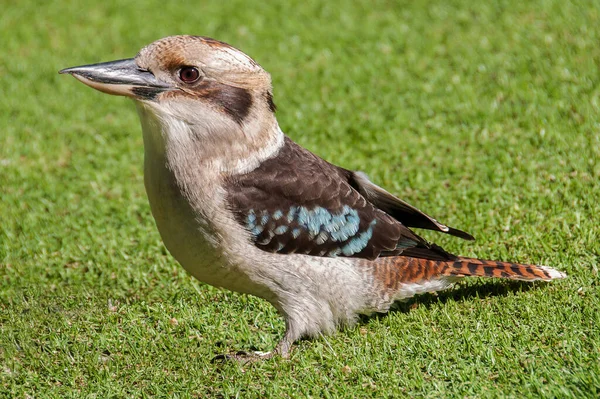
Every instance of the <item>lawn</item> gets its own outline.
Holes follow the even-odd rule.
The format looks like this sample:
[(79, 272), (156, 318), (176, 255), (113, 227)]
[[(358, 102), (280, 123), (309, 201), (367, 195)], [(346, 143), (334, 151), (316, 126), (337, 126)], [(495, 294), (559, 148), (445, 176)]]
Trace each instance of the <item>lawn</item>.
[[(101, 1), (0, 2), (0, 397), (19, 398), (200, 397), (549, 397), (598, 397), (600, 393), (600, 227), (600, 3), (596, 1), (466, 1), (310, 1), (271, 3), (262, 1), (132, 2)], [(272, 74), (280, 126), (289, 136), (326, 159), (347, 168), (365, 171), (374, 181), (447, 224), (472, 232), (478, 241), (467, 242), (427, 232), (422, 235), (462, 255), (551, 265), (569, 274), (568, 279), (551, 283), (521, 284), (476, 279), (462, 282), (450, 291), (415, 298), (389, 314), (362, 319), (360, 324), (331, 336), (298, 342), (288, 360), (279, 358), (250, 364), (211, 364), (216, 354), (242, 349), (270, 350), (284, 332), (283, 320), (261, 299), (216, 289), (193, 280), (165, 250), (152, 219), (143, 186), (141, 129), (132, 102), (95, 91), (56, 71), (71, 66), (131, 57), (144, 45), (164, 36), (183, 33), (212, 36), (244, 50)]]

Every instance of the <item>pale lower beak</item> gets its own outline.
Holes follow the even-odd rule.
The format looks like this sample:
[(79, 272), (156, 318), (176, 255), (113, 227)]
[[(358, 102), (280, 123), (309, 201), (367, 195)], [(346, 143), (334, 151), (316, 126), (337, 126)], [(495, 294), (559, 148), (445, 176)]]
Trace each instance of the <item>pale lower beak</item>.
[(133, 59), (124, 59), (115, 61), (88, 65), (68, 68), (58, 71), (62, 74), (68, 73), (85, 84), (102, 92), (110, 94), (126, 96), (142, 100), (153, 100), (158, 94), (172, 88), (168, 84), (161, 82), (149, 71), (139, 68)]

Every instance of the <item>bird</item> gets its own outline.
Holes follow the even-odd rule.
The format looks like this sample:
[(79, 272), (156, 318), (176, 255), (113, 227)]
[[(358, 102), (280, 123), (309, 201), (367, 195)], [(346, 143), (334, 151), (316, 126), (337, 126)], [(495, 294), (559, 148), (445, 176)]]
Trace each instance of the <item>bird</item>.
[(179, 35), (162, 38), (142, 48), (134, 58), (68, 68), (60, 71), (101, 92), (128, 97), (134, 100), (142, 127), (144, 152), (144, 183), (152, 214), (163, 242), (170, 253), (191, 275), (203, 283), (262, 298), (272, 304), (285, 321), (285, 334), (270, 352), (239, 352), (226, 358), (289, 356), (294, 342), (303, 337), (317, 337), (354, 324), (360, 315), (387, 312), (393, 304), (419, 294), (444, 290), (465, 277), (491, 277), (528, 281), (561, 279), (567, 275), (552, 267), (486, 260), (457, 256), (418, 235), (413, 229), (426, 229), (469, 240), (474, 240), (472, 235), (442, 223), (372, 182), (365, 173), (336, 166), (297, 144), (283, 133), (277, 121), (270, 74), (245, 53), (226, 43), (203, 36)]

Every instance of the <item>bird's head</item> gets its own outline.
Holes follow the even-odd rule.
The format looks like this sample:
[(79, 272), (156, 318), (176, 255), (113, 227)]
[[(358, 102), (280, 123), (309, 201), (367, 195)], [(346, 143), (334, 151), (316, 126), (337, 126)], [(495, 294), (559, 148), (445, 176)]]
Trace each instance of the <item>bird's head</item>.
[(135, 58), (69, 68), (59, 72), (72, 75), (85, 84), (98, 90), (109, 94), (126, 96), (156, 106), (175, 103), (180, 105), (180, 113), (190, 107), (193, 113), (197, 113), (200, 104), (210, 109), (224, 113), (238, 123), (243, 123), (253, 106), (267, 109), (273, 112), (275, 107), (273, 102), (270, 76), (264, 69), (248, 56), (239, 50), (225, 43), (209, 38), (197, 36), (170, 36), (154, 42), (142, 49)]
[[(241, 51), (223, 42), (201, 36), (170, 36), (154, 42), (142, 49), (135, 58), (63, 69), (60, 73), (68, 73), (87, 85), (105, 93), (130, 97), (136, 100), (146, 135), (146, 125), (158, 126), (162, 136), (177, 135), (203, 142), (203, 147), (212, 146), (211, 150), (243, 157), (275, 141), (280, 142), (280, 132), (274, 115), (275, 107), (273, 101), (270, 75), (257, 63)], [(187, 133), (181, 135), (182, 125)]]

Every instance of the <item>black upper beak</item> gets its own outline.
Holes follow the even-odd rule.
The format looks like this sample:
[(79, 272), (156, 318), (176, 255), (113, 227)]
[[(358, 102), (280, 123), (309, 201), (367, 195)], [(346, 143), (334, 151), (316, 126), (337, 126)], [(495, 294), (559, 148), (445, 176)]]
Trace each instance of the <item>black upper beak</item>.
[(59, 71), (60, 74), (68, 73), (87, 85), (98, 90), (109, 94), (126, 96), (141, 99), (152, 99), (158, 94), (172, 87), (167, 84), (159, 81), (151, 72), (139, 68), (133, 58), (115, 61), (68, 68)]

